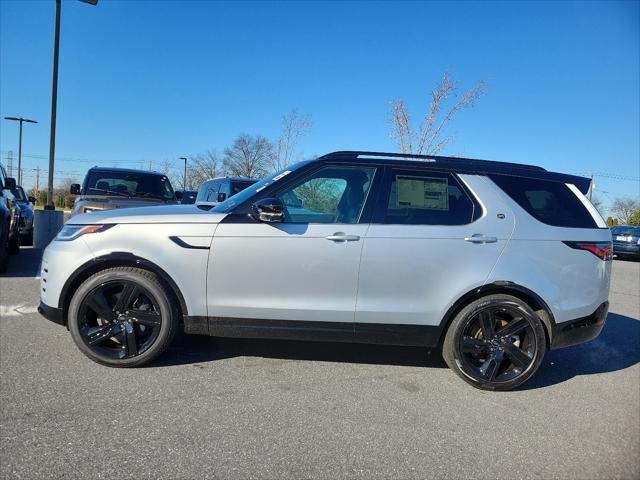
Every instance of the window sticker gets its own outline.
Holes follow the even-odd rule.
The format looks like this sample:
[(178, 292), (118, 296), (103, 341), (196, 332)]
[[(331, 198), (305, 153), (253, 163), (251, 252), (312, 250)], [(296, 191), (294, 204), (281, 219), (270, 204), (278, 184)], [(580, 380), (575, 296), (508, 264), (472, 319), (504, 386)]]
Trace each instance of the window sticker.
[(397, 193), (397, 208), (413, 208), (439, 210), (448, 210), (448, 180), (445, 178), (423, 177), (417, 177), (401, 175), (396, 175)]
[(279, 180), (290, 173), (292, 172), (290, 170), (286, 170), (273, 178), (273, 180), (274, 182)]

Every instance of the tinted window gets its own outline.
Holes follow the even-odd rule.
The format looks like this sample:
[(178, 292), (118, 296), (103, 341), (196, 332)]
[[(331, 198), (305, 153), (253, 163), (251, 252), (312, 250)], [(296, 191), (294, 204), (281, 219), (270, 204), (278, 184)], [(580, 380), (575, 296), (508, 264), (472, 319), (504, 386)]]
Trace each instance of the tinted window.
[(272, 186), (293, 172), (303, 167), (309, 163), (309, 161), (302, 161), (275, 173), (269, 177), (257, 182), (221, 203), (211, 210), (215, 212), (224, 213), (230, 212), (235, 207), (248, 200), (265, 189)]
[(153, 174), (147, 174), (143, 172), (95, 171), (90, 171), (85, 184), (84, 195), (109, 195), (129, 197), (143, 197), (158, 198), (166, 200), (175, 199), (175, 195), (169, 181), (165, 176)]
[(375, 168), (339, 167), (326, 167), (309, 175), (280, 193), (277, 197), (284, 203), (284, 222), (293, 223), (341, 223), (348, 224), (357, 223), (368, 193), (375, 172)]
[(589, 212), (573, 191), (563, 183), (545, 180), (533, 179), (503, 175), (494, 175), (490, 178), (526, 211), (538, 220), (549, 225), (574, 228), (597, 228), (597, 225)]
[(436, 225), (464, 225), (473, 221), (475, 206), (458, 182), (452, 175), (433, 172), (405, 171), (393, 170), (384, 223), (391, 224)]
[(256, 182), (254, 181), (233, 181), (231, 185), (231, 195), (234, 195), (247, 188)]

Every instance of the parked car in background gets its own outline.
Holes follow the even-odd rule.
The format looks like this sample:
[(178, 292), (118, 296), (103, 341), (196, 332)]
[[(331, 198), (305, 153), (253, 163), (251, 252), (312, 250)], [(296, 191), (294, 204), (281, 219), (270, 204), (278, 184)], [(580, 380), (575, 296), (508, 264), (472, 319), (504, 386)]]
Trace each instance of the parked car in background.
[(208, 207), (213, 207), (245, 189), (259, 181), (257, 179), (237, 177), (236, 178), (228, 177), (218, 177), (207, 181), (202, 184), (198, 190), (195, 203), (199, 206)]
[(640, 226), (633, 226), (624, 225), (620, 226), (616, 226), (612, 228), (613, 248), (613, 254), (619, 258), (629, 258), (640, 259)]
[(34, 217), (33, 206), (36, 201), (35, 197), (28, 197), (25, 192), (22, 186), (17, 186), (12, 192), (14, 196), (14, 201), (21, 211), (21, 215), (19, 223), (19, 231), (21, 239), (21, 244), (26, 245), (33, 245), (33, 221)]
[(196, 200), (197, 192), (197, 191), (188, 190), (184, 190), (182, 191), (176, 191), (176, 196), (180, 204), (194, 204)]
[(169, 180), (166, 176), (160, 173), (141, 170), (100, 167), (93, 167), (87, 173), (82, 185), (72, 184), (70, 193), (78, 196), (75, 200), (71, 216), (97, 211), (132, 207), (173, 204), (177, 203), (176, 196)]
[(19, 254), (20, 242), (19, 224), (21, 213), (19, 207), (15, 204), (12, 190), (16, 188), (16, 183), (14, 178), (8, 177), (4, 167), (0, 164), (0, 220), (2, 223), (0, 230), (0, 271), (5, 271), (8, 264), (8, 255)]
[(469, 159), (367, 152), (337, 152), (293, 165), (241, 191), (210, 210), (175, 206), (94, 213), (73, 218), (47, 247), (42, 260), (40, 313), (68, 327), (77, 347), (92, 360), (108, 366), (129, 367), (144, 365), (166, 350), (176, 330), (182, 325), (186, 332), (219, 336), (370, 343), (441, 348), (448, 366), (465, 381), (480, 389), (511, 390), (529, 379), (541, 365), (546, 349), (564, 347), (593, 339), (601, 332), (607, 315), (611, 266), (611, 231), (585, 195), (591, 182), (588, 178), (551, 172), (535, 166)]

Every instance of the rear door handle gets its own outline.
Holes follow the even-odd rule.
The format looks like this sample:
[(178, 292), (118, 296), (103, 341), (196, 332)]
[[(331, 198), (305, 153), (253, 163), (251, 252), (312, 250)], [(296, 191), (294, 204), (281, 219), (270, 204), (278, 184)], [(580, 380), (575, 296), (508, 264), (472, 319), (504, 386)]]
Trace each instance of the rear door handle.
[(331, 235), (324, 237), (328, 240), (336, 242), (345, 242), (356, 241), (360, 240), (360, 236), (356, 235), (348, 235), (343, 232), (337, 232), (332, 235)]
[(497, 237), (490, 236), (486, 236), (482, 234), (473, 234), (473, 235), (469, 237), (465, 237), (464, 240), (473, 243), (496, 243), (498, 239), (497, 238)]

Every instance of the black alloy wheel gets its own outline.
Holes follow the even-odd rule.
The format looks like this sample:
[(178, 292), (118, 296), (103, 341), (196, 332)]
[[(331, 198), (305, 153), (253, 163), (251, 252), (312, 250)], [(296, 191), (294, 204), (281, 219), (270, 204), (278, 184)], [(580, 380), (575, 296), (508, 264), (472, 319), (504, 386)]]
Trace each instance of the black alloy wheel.
[(123, 280), (115, 280), (101, 285), (93, 289), (84, 299), (79, 312), (80, 330), (83, 339), (89, 347), (98, 350), (105, 355), (120, 359), (134, 357), (144, 352), (155, 340), (160, 330), (162, 319), (157, 302), (152, 295), (136, 283)]
[(120, 267), (102, 271), (87, 279), (76, 292), (69, 307), (69, 327), (73, 338), (80, 350), (95, 361), (111, 366), (138, 366), (148, 362), (164, 351), (174, 334), (177, 314), (170, 301), (171, 297), (155, 275), (148, 271), (127, 267)]
[(546, 339), (541, 321), (528, 305), (516, 298), (506, 295), (493, 295), (475, 301), (461, 311), (454, 320), (447, 334), (443, 348), (443, 355), (451, 368), (469, 383), (479, 388), (497, 390), (509, 390), (523, 383), (535, 373), (541, 363), (546, 346)]

